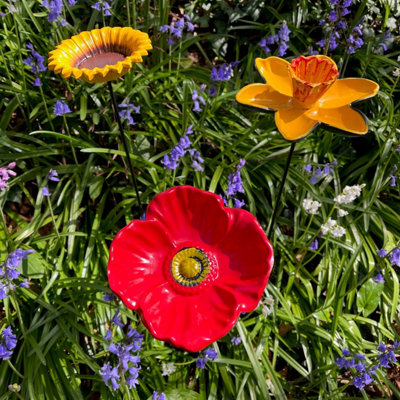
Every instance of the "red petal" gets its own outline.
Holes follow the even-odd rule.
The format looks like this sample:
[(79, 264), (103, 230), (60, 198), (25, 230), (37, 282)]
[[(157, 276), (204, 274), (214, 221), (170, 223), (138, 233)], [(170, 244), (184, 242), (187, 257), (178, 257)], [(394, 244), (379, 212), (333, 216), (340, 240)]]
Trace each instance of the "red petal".
[(178, 186), (157, 195), (150, 203), (147, 210), (146, 220), (158, 220), (173, 239), (176, 245), (182, 242), (187, 242), (191, 241), (198, 242), (200, 247), (202, 242), (211, 246), (216, 245), (227, 232), (229, 224), (227, 213), (220, 196), (189, 186)]
[(229, 209), (231, 224), (231, 229), (224, 239), (219, 245), (217, 258), (220, 266), (218, 280), (213, 284), (228, 288), (233, 292), (237, 298), (242, 311), (250, 311), (256, 307), (263, 293), (273, 266), (274, 259), (272, 246), (265, 234), (262, 228), (254, 216), (245, 210), (235, 209)]
[(213, 287), (199, 295), (191, 296), (180, 295), (171, 290), (168, 284), (152, 289), (141, 301), (141, 309), (143, 322), (153, 335), (160, 340), (167, 341), (175, 346), (196, 353), (222, 337), (230, 331), (238, 319), (240, 312), (235, 297), (231, 292), (219, 287)]
[(119, 295), (127, 307), (133, 309), (137, 309), (140, 297), (152, 288), (166, 281), (163, 271), (163, 266), (167, 260), (168, 256), (174, 248), (173, 243), (167, 235), (161, 225), (156, 221), (146, 221), (134, 220), (117, 234), (111, 245), (108, 267), (108, 276), (111, 289)]

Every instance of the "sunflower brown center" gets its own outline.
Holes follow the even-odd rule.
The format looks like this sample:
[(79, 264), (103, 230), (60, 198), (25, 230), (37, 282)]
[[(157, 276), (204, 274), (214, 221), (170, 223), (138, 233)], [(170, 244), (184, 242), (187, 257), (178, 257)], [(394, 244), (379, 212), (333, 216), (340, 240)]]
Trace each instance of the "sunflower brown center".
[(176, 253), (171, 262), (170, 270), (173, 277), (176, 282), (183, 286), (197, 286), (206, 278), (210, 270), (210, 262), (205, 252), (198, 248), (192, 247), (188, 247), (182, 249)]
[(80, 60), (76, 63), (75, 67), (80, 69), (87, 68), (87, 69), (102, 68), (108, 65), (115, 65), (116, 63), (125, 59), (124, 55), (118, 52), (112, 52), (108, 52), (96, 53), (88, 55), (88, 56)]

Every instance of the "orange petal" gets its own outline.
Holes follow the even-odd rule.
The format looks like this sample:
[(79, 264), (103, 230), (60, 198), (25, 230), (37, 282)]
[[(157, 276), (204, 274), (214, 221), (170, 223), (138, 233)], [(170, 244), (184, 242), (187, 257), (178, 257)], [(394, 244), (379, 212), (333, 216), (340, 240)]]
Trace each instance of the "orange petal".
[(318, 122), (311, 119), (306, 115), (307, 111), (306, 109), (298, 108), (291, 108), (289, 109), (283, 109), (276, 112), (275, 117), (275, 121), (278, 129), (285, 139), (291, 141), (295, 141), (300, 139), (304, 137), (310, 133), (318, 123)]
[(283, 59), (276, 57), (270, 57), (266, 59), (256, 58), (256, 66), (258, 70), (261, 75), (272, 88), (280, 93), (290, 97), (293, 96), (292, 79), (289, 71), (290, 63), (289, 63)]
[(292, 101), (291, 97), (287, 96), (280, 93), (271, 88), (269, 84), (251, 84), (242, 88), (236, 95), (236, 100), (240, 103), (247, 105), (265, 109), (268, 110), (277, 110), (290, 107), (291, 101)]
[(369, 98), (375, 96), (379, 89), (379, 85), (371, 80), (359, 78), (349, 78), (345, 79), (341, 79), (336, 81), (319, 100), (318, 103), (319, 107), (328, 109), (341, 107), (350, 104), (355, 101)]
[(358, 111), (353, 109), (349, 106), (344, 106), (342, 107), (326, 109), (314, 109), (308, 110), (307, 115), (310, 118), (314, 120), (344, 131), (362, 135), (366, 134), (368, 132), (368, 128), (365, 117)]

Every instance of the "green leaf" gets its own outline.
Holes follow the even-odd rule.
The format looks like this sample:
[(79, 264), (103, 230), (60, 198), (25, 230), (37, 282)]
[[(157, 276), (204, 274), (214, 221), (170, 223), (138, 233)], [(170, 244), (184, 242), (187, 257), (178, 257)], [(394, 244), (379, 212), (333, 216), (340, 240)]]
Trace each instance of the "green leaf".
[[(174, 389), (170, 391), (166, 391), (165, 394), (167, 399), (170, 400), (196, 400), (200, 399), (200, 394), (191, 390), (184, 388), (186, 389)], [(149, 397), (148, 400), (151, 400), (151, 397)]]
[(357, 305), (358, 311), (363, 313), (364, 316), (367, 316), (373, 312), (377, 307), (380, 301), (380, 298), (384, 287), (384, 283), (380, 283), (376, 282), (372, 279), (370, 279), (362, 286), (357, 294)]
[(37, 253), (30, 253), (32, 254), (28, 254), (27, 260), (23, 260), (22, 269), (23, 275), (30, 278), (37, 279), (42, 278), (46, 268), (45, 266), (45, 262), (41, 256)]
[(104, 180), (105, 179), (101, 176), (97, 176), (95, 177), (94, 177), (89, 185), (89, 195), (92, 200), (95, 200), (100, 194), (103, 186)]

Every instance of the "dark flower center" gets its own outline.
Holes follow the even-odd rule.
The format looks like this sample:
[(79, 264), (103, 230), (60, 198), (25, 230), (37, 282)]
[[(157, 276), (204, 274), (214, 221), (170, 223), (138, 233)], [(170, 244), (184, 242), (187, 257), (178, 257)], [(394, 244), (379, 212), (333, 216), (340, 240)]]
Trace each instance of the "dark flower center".
[(210, 262), (205, 252), (199, 248), (191, 247), (187, 247), (178, 251), (173, 258), (171, 262), (170, 270), (173, 277), (176, 282), (183, 286), (197, 286), (206, 278), (210, 270)]

